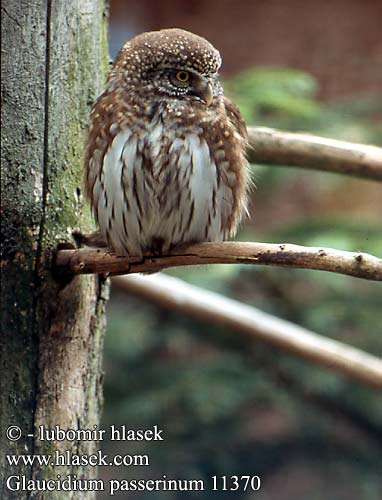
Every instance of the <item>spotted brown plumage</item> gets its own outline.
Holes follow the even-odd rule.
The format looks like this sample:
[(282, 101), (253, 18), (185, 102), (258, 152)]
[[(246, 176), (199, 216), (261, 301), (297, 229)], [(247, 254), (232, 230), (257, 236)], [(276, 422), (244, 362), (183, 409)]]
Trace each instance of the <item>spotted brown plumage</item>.
[(108, 76), (105, 92), (96, 101), (91, 114), (85, 168), (87, 194), (104, 240), (119, 255), (139, 256), (148, 251), (165, 252), (174, 247), (189, 243), (207, 241), (221, 241), (233, 236), (246, 209), (248, 178), (246, 154), (247, 136), (245, 124), (237, 107), (224, 96), (217, 74), (221, 64), (220, 54), (208, 41), (194, 34), (178, 29), (168, 29), (155, 32), (144, 33), (127, 42), (118, 55)]

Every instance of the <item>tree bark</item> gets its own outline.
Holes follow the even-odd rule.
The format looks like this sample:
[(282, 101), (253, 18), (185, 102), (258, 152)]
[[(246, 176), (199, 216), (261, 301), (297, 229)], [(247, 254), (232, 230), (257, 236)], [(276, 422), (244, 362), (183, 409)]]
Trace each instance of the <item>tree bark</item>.
[[(80, 2), (74, 0), (32, 1), (8, 0), (2, 8), (2, 273), (0, 426), (0, 497), (4, 499), (40, 498), (63, 499), (63, 491), (10, 491), (6, 483), (10, 475), (25, 476), (26, 480), (64, 478), (69, 475), (85, 478), (94, 477), (95, 469), (71, 466), (47, 467), (25, 465), (9, 466), (6, 454), (37, 454), (68, 450), (74, 453), (90, 453), (95, 450), (96, 442), (39, 441), (38, 427), (52, 428), (57, 425), (64, 429), (91, 429), (98, 424), (101, 406), (102, 348), (104, 325), (104, 307), (108, 292), (107, 287), (97, 276), (77, 277), (59, 285), (50, 272), (51, 252), (58, 242), (68, 240), (73, 228), (80, 226), (90, 228), (89, 210), (84, 205), (82, 190), (82, 163), (84, 136), (89, 108), (101, 90), (107, 66), (106, 47), (106, 23), (103, 0)], [(65, 498), (92, 499), (95, 492), (65, 491)], [(18, 426), (22, 435), (15, 441), (7, 440), (6, 429), (11, 426)]]

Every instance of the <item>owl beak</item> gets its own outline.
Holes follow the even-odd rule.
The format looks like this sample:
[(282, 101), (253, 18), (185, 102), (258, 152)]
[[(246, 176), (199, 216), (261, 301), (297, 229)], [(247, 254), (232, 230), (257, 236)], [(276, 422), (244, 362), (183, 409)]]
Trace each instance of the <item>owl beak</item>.
[(200, 98), (207, 106), (210, 106), (212, 102), (213, 98), (213, 90), (211, 84), (206, 80), (199, 80), (197, 84), (195, 85), (194, 90), (194, 94)]

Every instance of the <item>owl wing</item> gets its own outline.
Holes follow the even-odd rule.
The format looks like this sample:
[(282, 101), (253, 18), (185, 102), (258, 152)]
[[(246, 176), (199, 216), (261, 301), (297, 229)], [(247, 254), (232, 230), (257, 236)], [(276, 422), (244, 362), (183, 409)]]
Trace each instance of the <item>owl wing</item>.
[(246, 150), (248, 146), (248, 134), (245, 122), (238, 107), (230, 101), (227, 97), (223, 96), (223, 104), (225, 109), (226, 115), (231, 125), (231, 129), (234, 133), (229, 141), (224, 141), (226, 158), (229, 162), (230, 166), (229, 173), (229, 180), (233, 175), (234, 182), (228, 184), (231, 186), (233, 199), (232, 206), (232, 210), (228, 219), (229, 233), (231, 236), (235, 234), (237, 226), (241, 219), (243, 214), (247, 212), (247, 190), (252, 184), (249, 177), (249, 173), (248, 162), (246, 156)]
[(234, 127), (241, 137), (247, 141), (248, 135), (246, 124), (244, 120), (238, 107), (224, 95), (223, 100), (224, 106), (228, 117)]

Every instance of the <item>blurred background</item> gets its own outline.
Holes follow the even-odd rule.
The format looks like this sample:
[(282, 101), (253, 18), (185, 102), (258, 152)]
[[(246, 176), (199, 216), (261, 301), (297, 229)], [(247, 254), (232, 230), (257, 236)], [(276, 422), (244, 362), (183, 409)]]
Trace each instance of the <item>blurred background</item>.
[[(169, 500), (222, 498), (274, 500), (380, 500), (382, 488), (382, 396), (377, 391), (293, 357), (261, 343), (244, 341), (238, 334), (158, 308), (112, 287), (108, 313), (105, 361), (105, 402), (103, 425), (124, 425), (129, 428), (148, 428), (155, 424), (164, 430), (165, 442), (127, 443), (103, 443), (105, 453), (149, 454), (151, 467), (100, 468), (101, 478), (157, 478), (208, 479), (211, 475), (259, 475), (263, 481), (260, 492), (176, 492), (126, 493), (116, 498)], [(126, 40), (143, 31), (177, 26), (204, 36), (220, 50), (223, 60), (222, 77), (226, 93), (239, 105), (248, 125), (269, 126), (291, 131), (301, 131), (350, 141), (382, 145), (382, 2), (378, 0), (332, 0), (326, 3), (315, 0), (160, 0), (110, 0), (109, 46), (112, 59)], [(382, 189), (379, 183), (331, 174), (297, 169), (252, 165), (252, 174), (258, 188), (252, 193), (251, 216), (242, 227), (237, 239), (245, 241), (284, 242), (382, 254)], [(325, 335), (381, 356), (382, 352), (382, 285), (330, 273), (255, 266), (222, 265), (172, 270), (169, 274), (251, 305)]]

